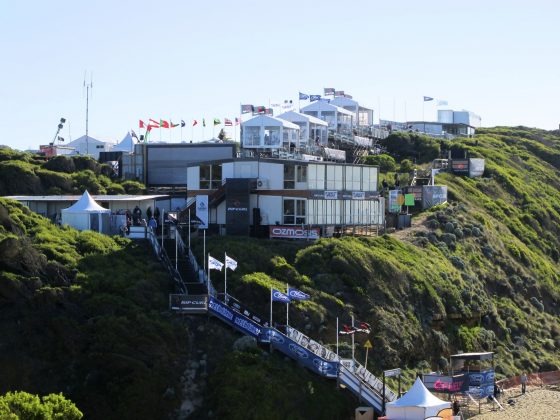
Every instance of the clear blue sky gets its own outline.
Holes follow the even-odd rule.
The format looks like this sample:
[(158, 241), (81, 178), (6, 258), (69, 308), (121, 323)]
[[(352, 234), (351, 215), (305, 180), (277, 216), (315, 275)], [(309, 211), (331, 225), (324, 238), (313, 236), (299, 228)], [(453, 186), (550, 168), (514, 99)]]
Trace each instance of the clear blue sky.
[[(2, 53), (0, 68), (0, 142), (22, 150), (51, 142), (60, 116), (69, 120), (73, 140), (85, 133), (85, 96), (83, 92), (84, 70), (93, 73), (93, 98), (90, 104), (89, 135), (104, 140), (121, 140), (130, 128), (138, 132), (138, 119), (161, 118), (187, 121), (184, 137), (191, 138), (190, 122), (194, 119), (236, 118), (240, 103), (265, 105), (286, 99), (297, 99), (298, 91), (321, 94), (325, 86), (348, 92), (384, 119), (421, 120), (423, 95), (448, 100), (450, 108), (470, 110), (480, 115), (484, 126), (505, 125), (524, 125), (550, 129), (558, 128), (560, 89), (560, 3), (554, 0), (510, 1), (389, 0), (337, 1), (158, 1), (30, 1), (0, 0), (0, 46)], [(433, 102), (425, 104), (425, 120), (436, 119), (436, 108)], [(199, 125), (194, 133), (195, 142), (203, 136)], [(69, 141), (68, 123), (61, 134)], [(204, 134), (207, 139), (213, 134), (211, 125)], [(179, 129), (175, 129), (173, 139), (179, 140)]]

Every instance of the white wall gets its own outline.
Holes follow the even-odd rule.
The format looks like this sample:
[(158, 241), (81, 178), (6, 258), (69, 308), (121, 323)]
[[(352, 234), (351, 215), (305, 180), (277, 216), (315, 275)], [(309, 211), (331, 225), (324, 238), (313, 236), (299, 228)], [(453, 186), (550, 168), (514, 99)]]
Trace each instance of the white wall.
[(259, 176), (257, 177), (268, 179), (270, 189), (284, 189), (284, 164), (273, 163), (261, 162), (260, 165)]
[(193, 166), (195, 167), (191, 167), (187, 168), (187, 186), (188, 190), (196, 190), (200, 189), (200, 171), (199, 166)]
[(254, 161), (244, 162), (245, 161), (234, 162), (234, 174), (233, 174), (235, 178), (258, 178), (258, 162)]
[[(283, 217), (282, 213), (283, 209), (281, 196), (259, 196), (259, 207), (261, 211), (262, 224), (274, 225), (278, 221), (281, 225), (283, 221)], [(256, 208), (256, 202), (255, 205)]]

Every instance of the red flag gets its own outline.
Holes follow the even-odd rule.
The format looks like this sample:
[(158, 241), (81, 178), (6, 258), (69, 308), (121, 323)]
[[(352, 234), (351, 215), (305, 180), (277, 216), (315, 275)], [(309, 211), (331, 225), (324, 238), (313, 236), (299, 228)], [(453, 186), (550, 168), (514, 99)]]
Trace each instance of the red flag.
[(227, 118), (224, 118), (224, 125), (227, 126), (232, 126), (233, 124), (231, 120)]
[(194, 127), (195, 126), (198, 124), (197, 120), (193, 120), (192, 126)]
[(160, 120), (160, 127), (163, 128), (170, 128), (169, 122), (168, 122), (164, 120)]
[(178, 124), (173, 124), (171, 120), (170, 122), (170, 128), (174, 128), (178, 126), (180, 125)]
[(145, 124), (142, 120), (139, 120), (139, 128), (145, 128), (146, 125)]
[(160, 124), (156, 121), (152, 119), (150, 119), (150, 125), (149, 123), (148, 128), (159, 128), (160, 126)]

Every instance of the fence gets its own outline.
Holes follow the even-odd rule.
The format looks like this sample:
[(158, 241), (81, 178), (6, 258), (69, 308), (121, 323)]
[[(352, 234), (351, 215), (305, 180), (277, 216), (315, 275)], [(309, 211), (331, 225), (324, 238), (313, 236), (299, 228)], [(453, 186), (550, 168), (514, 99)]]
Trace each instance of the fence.
[[(535, 386), (554, 385), (560, 383), (560, 371), (552, 371), (550, 372), (545, 372), (530, 374), (528, 374), (528, 379), (527, 386)], [(504, 389), (512, 388), (520, 386), (520, 376), (516, 376), (498, 381), (497, 380), (497, 384)]]

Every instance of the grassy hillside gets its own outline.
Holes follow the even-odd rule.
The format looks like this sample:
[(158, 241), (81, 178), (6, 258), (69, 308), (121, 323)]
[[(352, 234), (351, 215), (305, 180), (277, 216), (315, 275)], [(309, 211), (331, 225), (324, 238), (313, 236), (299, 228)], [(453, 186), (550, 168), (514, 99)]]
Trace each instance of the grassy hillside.
[[(446, 368), (449, 355), (458, 351), (497, 351), (497, 376), (560, 369), (560, 234), (560, 133), (522, 128), (482, 129), (476, 138), (440, 143), (439, 148), (468, 150), (471, 156), (486, 158), (486, 172), (483, 178), (471, 179), (446, 173), (438, 175), (438, 183), (448, 185), (450, 203), (415, 216), (412, 230), (374, 238), (321, 239), (315, 242), (268, 241), (245, 238), (208, 237), (207, 250), (218, 259), (225, 252), (240, 263), (236, 272), (228, 271), (228, 291), (257, 312), (269, 316), (269, 287), (283, 288), (287, 282), (312, 295), (312, 301), (291, 304), (289, 323), (334, 349), (336, 317), (348, 324), (352, 315), (373, 325), (370, 337), (357, 336), (356, 358), (363, 363), (365, 338), (373, 342), (367, 365), (375, 374), (393, 367), (403, 367), (410, 382), (418, 371)], [(143, 245), (116, 238), (58, 228), (13, 202), (0, 200), (0, 330), (0, 393), (20, 389), (36, 393), (63, 392), (90, 418), (162, 418), (161, 413), (172, 413), (187, 397), (196, 402), (194, 418), (220, 417), (249, 419), (272, 418), (350, 418), (357, 401), (347, 392), (336, 391), (335, 382), (317, 378), (275, 352), (272, 356), (255, 349), (244, 352), (232, 351), (238, 335), (216, 320), (203, 317), (179, 317), (166, 311), (166, 294), (172, 289), (165, 274)], [(274, 304), (274, 320), (284, 323), (286, 306)], [(341, 337), (340, 354), (350, 356), (350, 340)], [(201, 376), (189, 376), (183, 367), (196, 365)], [(192, 238), (196, 253), (202, 258), (202, 239)], [(217, 289), (223, 288), (221, 273), (211, 273)], [(401, 159), (413, 157), (417, 149), (401, 150)], [(185, 383), (194, 385), (196, 398), (184, 390)], [(439, 145), (430, 142), (431, 154)]]

